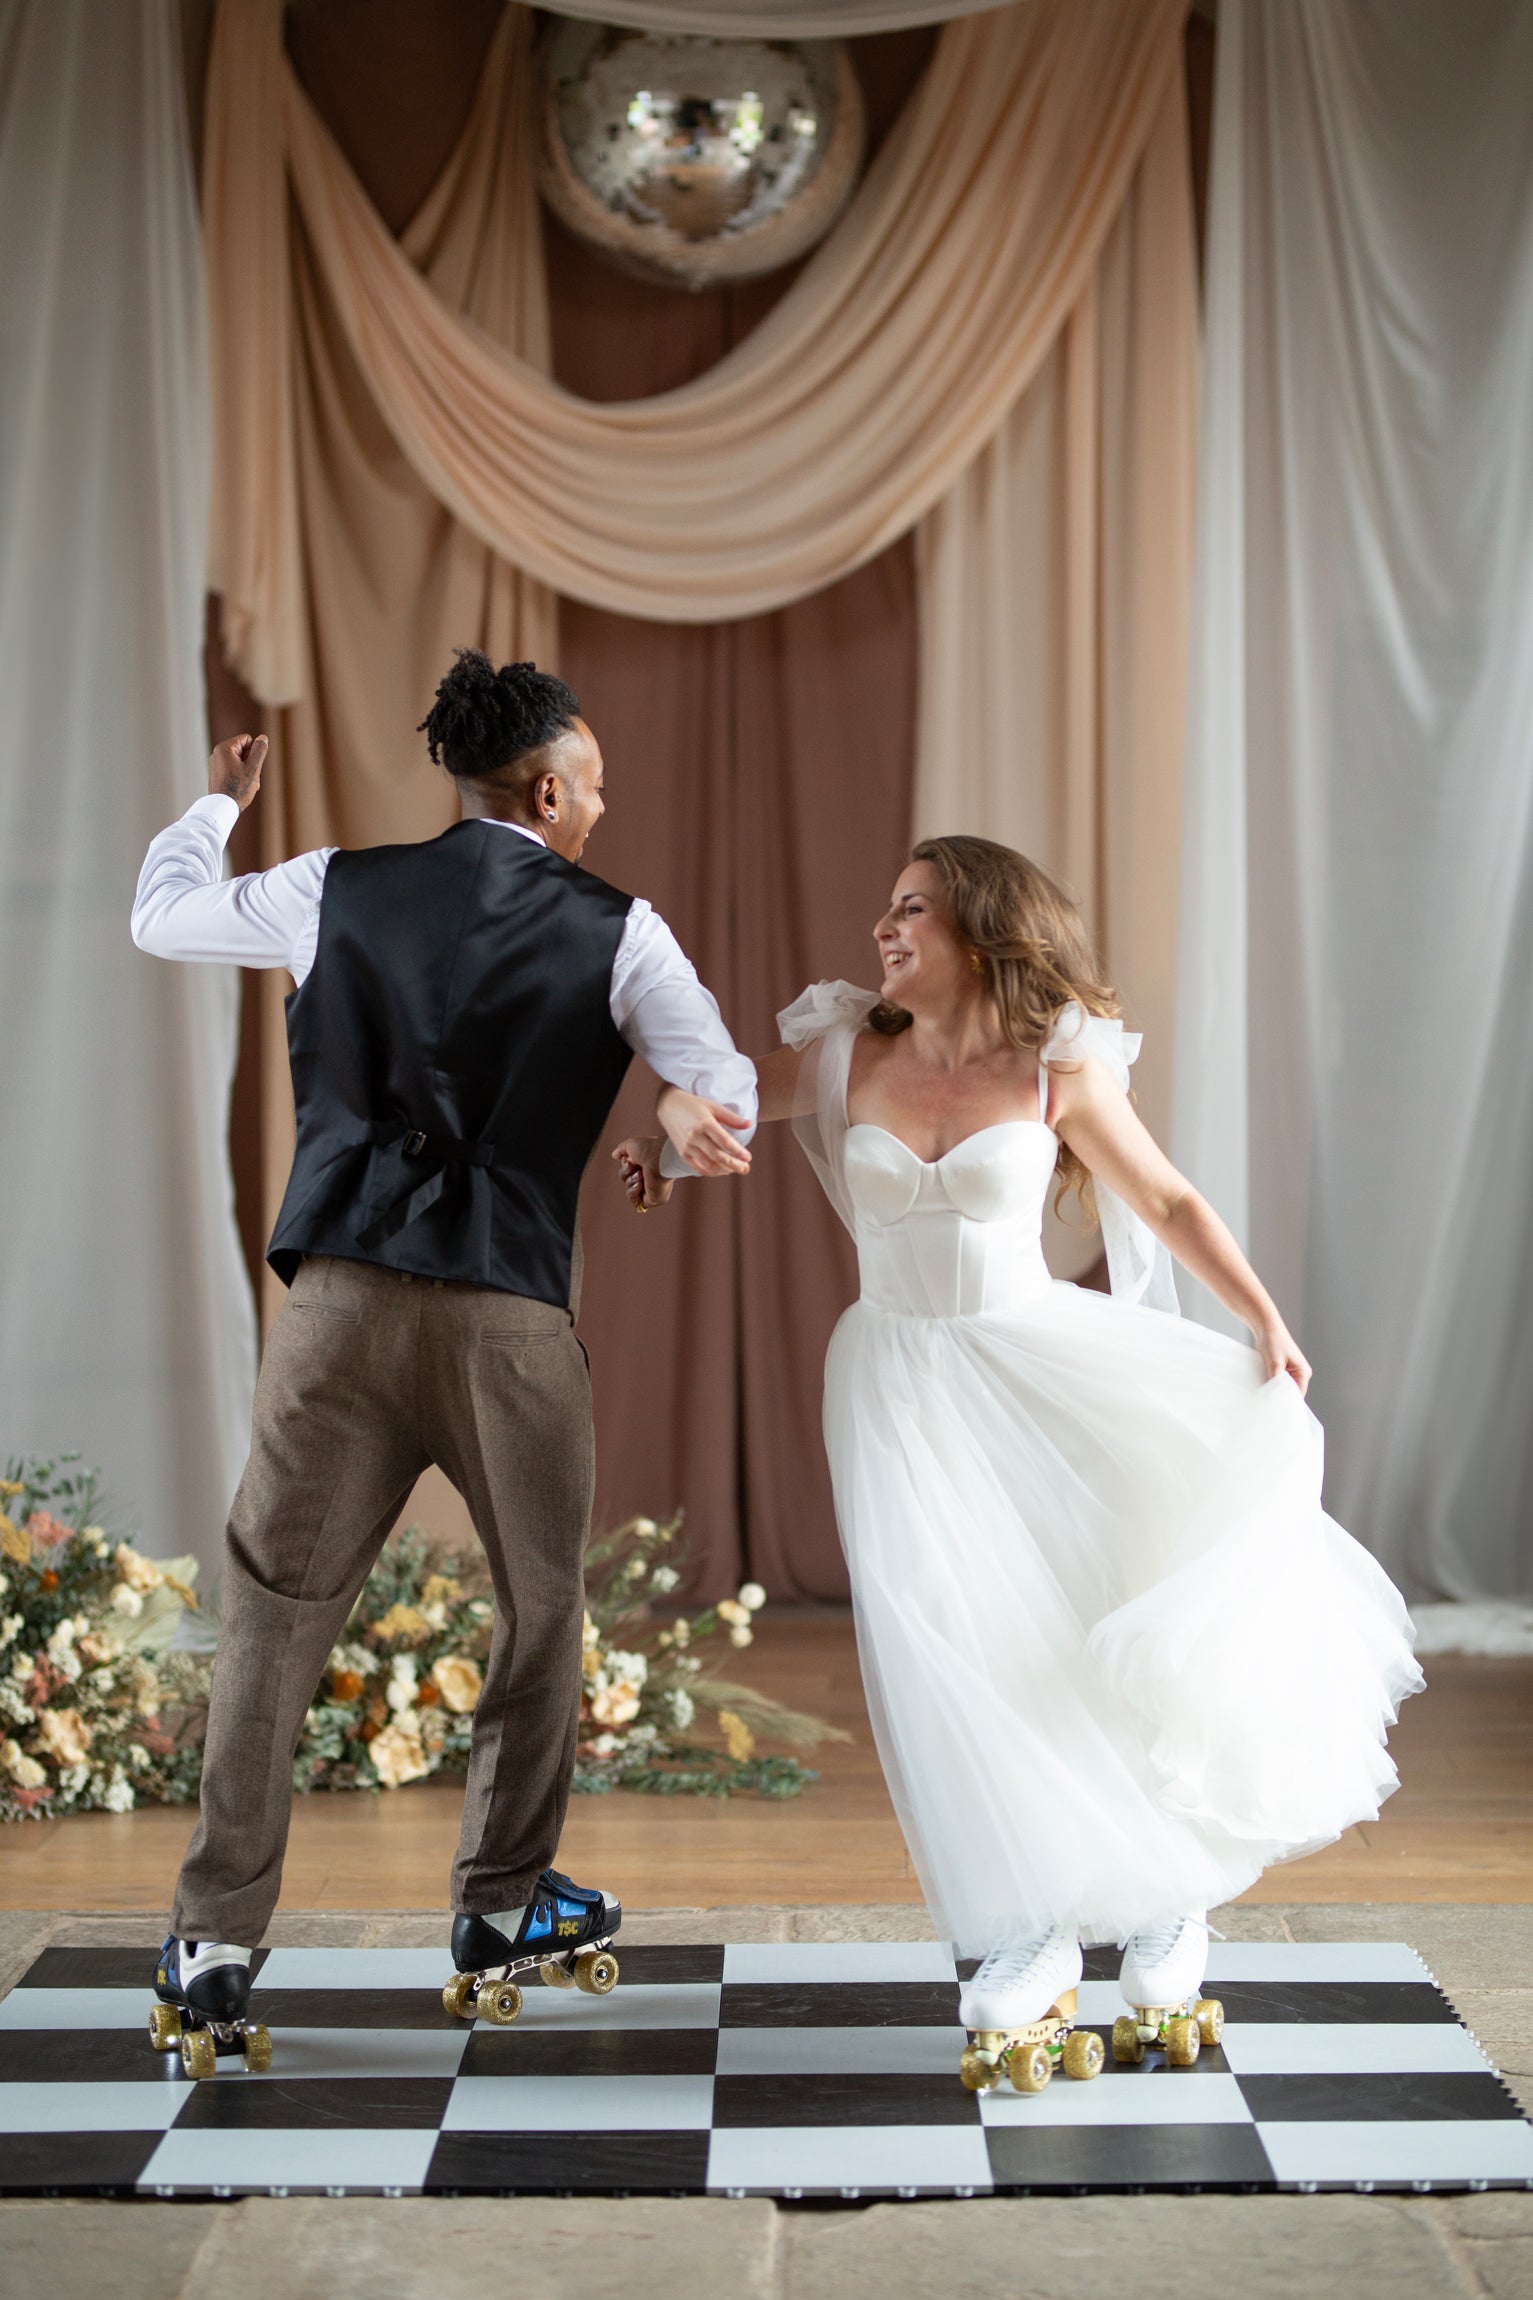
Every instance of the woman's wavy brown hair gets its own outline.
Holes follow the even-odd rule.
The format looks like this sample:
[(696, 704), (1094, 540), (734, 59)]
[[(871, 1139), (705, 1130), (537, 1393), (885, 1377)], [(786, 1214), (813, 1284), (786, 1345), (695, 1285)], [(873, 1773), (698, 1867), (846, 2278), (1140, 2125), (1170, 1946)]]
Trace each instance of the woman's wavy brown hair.
[[(977, 836), (960, 835), (923, 840), (913, 848), (910, 861), (932, 865), (940, 879), (946, 916), (954, 931), (980, 955), (1006, 1040), (1017, 1049), (1038, 1053), (1050, 1037), (1061, 1009), (1075, 1000), (1091, 1015), (1116, 1017), (1121, 1011), (1115, 992), (1102, 978), (1100, 964), (1074, 900), (1032, 861), (1006, 846)], [(1072, 1190), (1089, 1219), (1096, 1220), (1089, 1171), (1062, 1141), (1056, 1159), (1056, 1212)], [(909, 1012), (886, 1000), (871, 1011), (870, 1026), (893, 1036), (911, 1024)]]

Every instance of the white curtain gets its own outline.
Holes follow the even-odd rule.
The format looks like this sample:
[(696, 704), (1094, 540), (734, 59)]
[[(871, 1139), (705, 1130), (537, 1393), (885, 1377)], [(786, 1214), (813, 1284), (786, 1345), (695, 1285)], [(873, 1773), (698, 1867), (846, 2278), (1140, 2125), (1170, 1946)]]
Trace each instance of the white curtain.
[(730, 37), (823, 39), (835, 36), (855, 36), (911, 27), (993, 10), (996, 0), (777, 0), (776, 6), (761, 6), (757, 0), (560, 0), (553, 13), (664, 32)]
[(1247, 1234), (1254, 1258), (1317, 1367), (1315, 1401), (1329, 1432), (1328, 1503), (1415, 1595), (1507, 1597), (1533, 1588), (1533, 489), (1533, 8), (1504, 0), (1223, 0), (1215, 117), (1175, 1137), (1178, 1160)]
[(233, 972), (161, 965), (132, 949), (127, 916), (146, 842), (206, 784), (200, 649), (206, 543), (207, 465), (201, 257), (172, 0), (0, 0), (0, 923), (0, 1452), (77, 1449), (102, 1468), (123, 1525), (139, 1527), (152, 1554), (193, 1552), (211, 1564), (247, 1441), (255, 1348), (253, 1307), (236, 1234), (223, 1133), (236, 1027)]

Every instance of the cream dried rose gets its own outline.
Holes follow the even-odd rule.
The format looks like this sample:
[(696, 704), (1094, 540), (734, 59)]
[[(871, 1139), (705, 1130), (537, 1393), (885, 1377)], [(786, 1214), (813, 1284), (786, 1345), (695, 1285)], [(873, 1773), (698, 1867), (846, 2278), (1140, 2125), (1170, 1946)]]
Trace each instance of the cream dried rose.
[(44, 1767), (25, 1753), (14, 1739), (6, 1739), (0, 1746), (0, 1764), (20, 1788), (36, 1788), (46, 1783), (47, 1775)]
[(114, 1563), (120, 1582), (141, 1593), (147, 1593), (161, 1586), (164, 1576), (159, 1566), (126, 1543), (119, 1543), (114, 1553)]
[(720, 1601), (715, 1609), (722, 1620), (728, 1624), (739, 1627), (748, 1626), (750, 1619), (750, 1614), (746, 1606), (732, 1599), (725, 1599)]
[(603, 1726), (619, 1726), (629, 1722), (639, 1714), (639, 1688), (628, 1680), (619, 1679), (598, 1691), (592, 1698), (590, 1705), (592, 1717)]
[(482, 1676), (478, 1667), (473, 1661), (460, 1656), (443, 1655), (433, 1665), (429, 1675), (440, 1691), (445, 1707), (458, 1714), (467, 1714), (475, 1708), (482, 1690)]
[(62, 1765), (70, 1766), (83, 1764), (94, 1736), (77, 1709), (45, 1709), (39, 1713), (37, 1721), (38, 1738), (44, 1749)]
[(418, 1719), (411, 1713), (396, 1716), (393, 1722), (378, 1733), (368, 1746), (368, 1755), (382, 1785), (391, 1789), (428, 1774), (429, 1767), (421, 1741)]

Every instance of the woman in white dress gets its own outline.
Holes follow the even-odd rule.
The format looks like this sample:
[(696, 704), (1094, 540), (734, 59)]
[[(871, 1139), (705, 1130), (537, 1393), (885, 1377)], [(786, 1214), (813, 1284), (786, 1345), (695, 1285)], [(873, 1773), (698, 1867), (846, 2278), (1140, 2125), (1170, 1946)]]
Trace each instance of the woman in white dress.
[[(785, 1045), (759, 1063), (762, 1118), (789, 1117), (858, 1247), (862, 1292), (838, 1325), (826, 1364), (825, 1431), (871, 1717), (891, 1792), (938, 1931), (983, 1964), (962, 1996), (965, 2026), (1003, 2032), (1037, 2021), (1081, 1977), (1081, 1941), (1121, 1940), (1129, 2005), (1181, 2008), (1202, 1985), (1209, 1908), (1377, 1811), (1398, 1780), (1384, 1742), (1401, 1698), (1420, 1687), (1404, 1604), (1375, 1561), (1321, 1510), (1322, 1430), (1303, 1401), (1311, 1369), (1228, 1229), (1157, 1148), (1126, 1092), (1139, 1040), (1125, 1035), (1073, 904), (1025, 858), (985, 840), (955, 836), (918, 845), (877, 928), (881, 992), (820, 983), (779, 1017)], [(1053, 1179), (1096, 1203), (1110, 1263), (1111, 1297), (1050, 1278), (1039, 1243), (1045, 1197)], [(668, 1091), (661, 1122), (697, 1171), (745, 1164), (717, 1107)], [(1251, 1329), (1254, 1349), (1179, 1319), (1167, 1250)], [(656, 1142), (628, 1142), (618, 1151), (631, 1197), (662, 1198)]]

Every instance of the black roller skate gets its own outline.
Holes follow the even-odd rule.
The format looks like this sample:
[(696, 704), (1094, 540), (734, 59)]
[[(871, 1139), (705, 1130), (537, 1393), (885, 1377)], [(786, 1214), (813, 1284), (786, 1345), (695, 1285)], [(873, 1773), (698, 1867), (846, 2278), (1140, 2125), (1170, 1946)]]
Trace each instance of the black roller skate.
[(158, 2000), (149, 2015), (149, 2038), (155, 2050), (166, 2054), (179, 2048), (186, 2074), (197, 2080), (215, 2075), (218, 2055), (239, 2053), (250, 2073), (264, 2073), (272, 2061), (272, 2041), (266, 2026), (246, 2020), (251, 1981), (251, 1950), (230, 1944), (189, 1942), (172, 1935), (164, 1943), (156, 1966), (155, 1991)]
[(619, 1967), (610, 1943), (621, 1923), (621, 1906), (598, 1890), (578, 1886), (552, 1869), (543, 1871), (525, 1908), (492, 1917), (461, 1913), (454, 1918), (451, 1944), (456, 1973), (443, 1989), (444, 2008), (456, 2019), (482, 2017), (494, 2026), (508, 2026), (518, 2018), (524, 2000), (516, 1978), (537, 1969), (544, 1984), (605, 1996), (617, 1983)]

